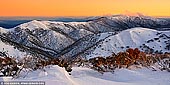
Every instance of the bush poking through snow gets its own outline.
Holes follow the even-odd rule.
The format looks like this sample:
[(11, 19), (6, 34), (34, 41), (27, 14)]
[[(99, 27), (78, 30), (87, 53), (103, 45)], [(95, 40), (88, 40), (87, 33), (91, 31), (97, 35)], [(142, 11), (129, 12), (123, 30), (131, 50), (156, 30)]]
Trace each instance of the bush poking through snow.
[(163, 54), (165, 55), (161, 55), (157, 56), (157, 54), (154, 58), (156, 61), (155, 65), (157, 65), (159, 69), (163, 71), (164, 70), (168, 71), (169, 73), (170, 71), (170, 54), (168, 53)]
[(16, 59), (9, 56), (8, 56), (7, 52), (0, 52), (0, 69), (1, 75), (0, 76), (13, 76), (18, 74), (19, 68), (17, 64), (17, 63)]

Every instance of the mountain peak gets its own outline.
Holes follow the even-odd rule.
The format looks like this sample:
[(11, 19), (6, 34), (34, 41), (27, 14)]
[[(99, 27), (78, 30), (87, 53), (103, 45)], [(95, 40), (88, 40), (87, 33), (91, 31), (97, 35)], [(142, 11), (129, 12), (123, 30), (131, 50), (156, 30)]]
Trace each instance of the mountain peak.
[(48, 29), (48, 28), (45, 23), (46, 23), (48, 22), (37, 21), (39, 20), (35, 20), (28, 22), (20, 25), (16, 27), (20, 27), (22, 29), (27, 29), (31, 30), (40, 29)]
[(8, 32), (8, 29), (7, 29), (0, 27), (0, 33), (4, 33)]

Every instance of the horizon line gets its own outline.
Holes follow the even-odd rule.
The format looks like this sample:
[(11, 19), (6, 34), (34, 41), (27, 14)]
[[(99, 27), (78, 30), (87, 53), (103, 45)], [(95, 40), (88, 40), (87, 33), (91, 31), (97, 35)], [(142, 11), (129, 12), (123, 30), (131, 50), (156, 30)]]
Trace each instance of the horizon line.
[[(120, 14), (117, 14), (113, 15), (100, 15), (92, 16), (94, 15), (90, 16), (0, 16), (0, 20), (14, 20), (12, 19), (21, 18), (17, 20), (22, 20), (27, 19), (25, 20), (29, 19), (27, 20), (31, 19), (35, 19), (37, 18), (44, 19), (48, 19), (52, 18), (50, 19), (55, 18), (82, 18), (95, 17), (109, 16), (123, 15), (128, 16), (141, 16), (139, 15), (130, 15)], [(170, 18), (170, 16), (150, 16), (148, 17), (162, 18)], [(147, 15), (141, 15), (144, 16), (149, 16)]]

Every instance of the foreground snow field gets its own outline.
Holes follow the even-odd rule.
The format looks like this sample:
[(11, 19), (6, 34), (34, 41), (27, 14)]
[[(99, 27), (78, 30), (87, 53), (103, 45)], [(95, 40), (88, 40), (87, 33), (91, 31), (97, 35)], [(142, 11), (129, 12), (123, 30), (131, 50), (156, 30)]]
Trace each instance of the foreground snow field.
[(70, 76), (63, 68), (56, 66), (50, 66), (46, 68), (45, 67), (45, 71), (39, 70), (31, 72), (30, 72), (25, 76), (21, 74), (21, 77), (17, 79), (13, 79), (9, 77), (2, 77), (1, 76), (0, 81), (45, 81), (46, 85), (170, 85), (170, 75), (168, 72), (164, 71), (153, 71), (150, 69), (145, 68), (129, 70), (130, 69), (116, 69), (114, 73), (110, 73), (110, 72), (102, 74), (88, 68), (78, 67), (74, 67), (72, 72)]

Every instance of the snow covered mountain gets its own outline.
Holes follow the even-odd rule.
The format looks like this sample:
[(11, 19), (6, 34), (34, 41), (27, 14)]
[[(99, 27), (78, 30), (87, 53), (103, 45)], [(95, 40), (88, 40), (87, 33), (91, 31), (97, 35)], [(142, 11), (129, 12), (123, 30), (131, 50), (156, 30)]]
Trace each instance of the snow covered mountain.
[(121, 51), (124, 51), (129, 48), (138, 48), (143, 51), (148, 52), (152, 52), (150, 53), (157, 52), (170, 52), (170, 31), (159, 31), (151, 29), (146, 28), (142, 28), (136, 27), (138, 28), (133, 28), (126, 30), (123, 31), (115, 35), (113, 35), (107, 38), (98, 45), (95, 49), (92, 54), (88, 56), (89, 58), (99, 56), (108, 56), (112, 54), (113, 53), (117, 53)]
[(24, 53), (33, 54), (37, 54), (42, 57), (48, 57), (50, 58), (64, 56), (68, 58), (72, 59), (78, 56), (88, 57), (88, 58), (96, 56), (105, 55), (109, 55), (113, 52), (117, 53), (118, 52), (124, 50), (127, 48), (133, 48), (137, 47), (144, 51), (163, 52), (169, 52), (169, 46), (170, 42), (169, 39), (170, 35), (169, 34), (170, 22), (166, 20), (162, 19), (158, 19), (144, 16), (128, 16), (120, 15), (118, 16), (101, 17), (96, 19), (90, 20), (87, 22), (65, 22), (43, 21), (38, 21), (34, 20), (30, 22), (22, 24), (11, 29), (0, 28), (1, 32), (0, 37), (2, 45), (1, 48), (6, 50), (6, 45), (9, 45), (11, 49), (15, 48), (15, 49)]

